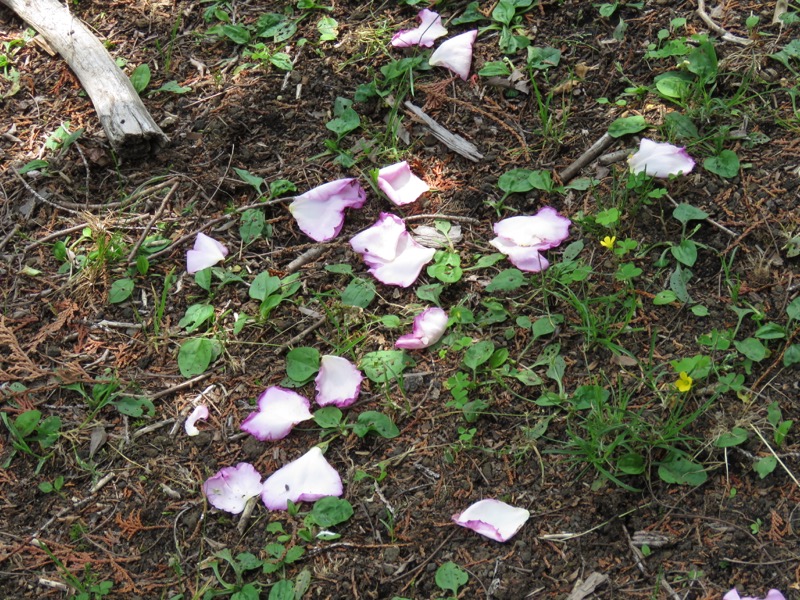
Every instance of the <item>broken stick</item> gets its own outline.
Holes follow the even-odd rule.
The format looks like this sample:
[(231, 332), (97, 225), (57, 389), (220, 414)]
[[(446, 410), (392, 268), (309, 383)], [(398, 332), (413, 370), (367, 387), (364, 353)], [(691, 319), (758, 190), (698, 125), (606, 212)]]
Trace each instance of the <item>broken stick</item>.
[(148, 154), (169, 140), (151, 117), (128, 78), (115, 63), (103, 45), (79, 19), (73, 16), (65, 6), (56, 0), (0, 0), (4, 4), (43, 36), (52, 47), (67, 63), (78, 78), (94, 106), (101, 124), (111, 145), (120, 156), (133, 158)]

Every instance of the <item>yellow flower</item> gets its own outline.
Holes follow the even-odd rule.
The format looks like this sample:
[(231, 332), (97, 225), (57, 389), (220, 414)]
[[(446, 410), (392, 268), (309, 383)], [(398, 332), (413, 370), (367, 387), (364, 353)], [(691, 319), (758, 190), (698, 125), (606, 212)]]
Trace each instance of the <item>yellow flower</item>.
[(616, 236), (607, 236), (602, 240), (600, 241), (600, 245), (608, 249), (608, 250), (612, 250), (614, 246), (616, 240)]
[(685, 372), (680, 372), (678, 379), (675, 383), (675, 385), (679, 392), (685, 393), (689, 391), (692, 387), (693, 383), (693, 379)]

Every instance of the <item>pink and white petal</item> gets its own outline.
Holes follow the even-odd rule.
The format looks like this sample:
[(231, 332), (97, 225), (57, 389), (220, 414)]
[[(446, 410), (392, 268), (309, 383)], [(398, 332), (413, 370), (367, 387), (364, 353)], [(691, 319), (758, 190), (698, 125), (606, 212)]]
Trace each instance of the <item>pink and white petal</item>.
[(428, 60), (430, 65), (446, 67), (464, 80), (468, 78), (471, 66), (473, 53), (473, 45), (477, 36), (477, 30), (472, 30), (451, 38), (443, 42), (432, 54)]
[(539, 272), (545, 270), (549, 267), (549, 262), (545, 256), (535, 247), (520, 246), (505, 238), (501, 237), (497, 237), (488, 242), (502, 253), (507, 255), (510, 262), (520, 270), (528, 272)]
[(434, 344), (440, 340), (446, 330), (448, 321), (448, 316), (446, 312), (440, 308), (436, 307), (432, 307), (425, 310), (416, 317), (415, 317), (411, 333), (402, 336), (395, 342), (395, 347), (403, 349), (419, 349), (426, 348)]
[(325, 459), (320, 448), (315, 446), (304, 455), (284, 466), (267, 478), (262, 487), (261, 498), (266, 507), (271, 510), (287, 510), (288, 500), (293, 502), (308, 501), (314, 501), (327, 496), (341, 496), (343, 492), (342, 482), (338, 473)]
[(196, 428), (196, 422), (199, 420), (206, 420), (209, 416), (209, 411), (206, 405), (197, 405), (187, 418), (184, 425), (185, 431), (188, 436), (194, 436), (199, 435), (200, 431)]
[[(738, 591), (734, 588), (728, 592), (723, 596), (723, 600), (742, 600), (738, 593)], [(749, 599), (745, 599), (743, 600), (748, 600)]]
[(447, 34), (447, 30), (442, 24), (441, 18), (439, 14), (433, 11), (427, 9), (423, 9), (417, 14), (421, 24), (416, 28), (408, 30), (402, 30), (398, 32), (392, 37), (391, 44), (395, 47), (408, 47), (416, 45), (427, 48), (431, 47), (436, 39)]
[(228, 254), (228, 250), (223, 244), (201, 232), (197, 236), (192, 250), (187, 251), (187, 273), (192, 274), (214, 265), (223, 260)]
[(541, 250), (552, 248), (561, 244), (569, 235), (570, 219), (561, 215), (553, 207), (543, 207), (533, 216), (517, 216), (502, 220), (495, 224), (493, 228), (496, 235), (509, 240), (518, 245), (535, 247)]
[(413, 202), (430, 189), (427, 183), (413, 173), (406, 161), (402, 162), (379, 169), (377, 180), (378, 186), (396, 206), (402, 206)]
[(378, 221), (369, 228), (355, 235), (350, 241), (352, 247), (354, 251), (363, 255), (369, 254), (378, 259), (389, 261), (393, 260), (397, 255), (399, 243), (402, 235), (406, 234), (406, 227), (404, 221), (395, 215), (388, 213), (381, 213)]
[(695, 162), (689, 155), (684, 148), (667, 143), (659, 143), (647, 138), (641, 138), (639, 150), (628, 158), (629, 167), (633, 173), (644, 172), (648, 175), (659, 178), (666, 178), (671, 175), (688, 174), (694, 169)]
[(364, 255), (364, 260), (370, 267), (369, 271), (373, 276), (384, 284), (408, 287), (416, 281), (423, 267), (432, 260), (436, 250), (432, 248), (426, 248), (417, 243), (408, 232), (403, 232), (398, 245), (398, 252), (393, 261), (383, 261), (369, 255)]
[(493, 499), (486, 499), (475, 503), (462, 512), (453, 515), (452, 519), (459, 525), (471, 529), (484, 536), (499, 542), (505, 542), (514, 536), (530, 517), (529, 510), (512, 506), (501, 501)]
[(356, 401), (360, 392), (363, 376), (359, 370), (352, 362), (345, 358), (331, 355), (324, 355), (321, 359), (319, 372), (315, 380), (317, 393), (316, 398), (317, 404), (321, 406), (335, 405), (340, 408), (348, 407)]
[(266, 389), (258, 398), (258, 409), (247, 417), (240, 425), (240, 429), (252, 435), (262, 441), (278, 440), (287, 436), (295, 425), (313, 417), (309, 409), (311, 404), (307, 399), (293, 391), (275, 385)]
[(233, 467), (227, 467), (222, 469), (213, 476), (205, 481), (202, 487), (204, 493), (208, 499), (210, 504), (216, 508), (235, 514), (241, 513), (244, 509), (245, 505), (250, 498), (261, 494), (262, 490), (261, 476), (251, 464), (243, 462)]
[(785, 596), (777, 589), (770, 589), (767, 594), (764, 600), (786, 600)]
[(317, 187), (295, 198), (289, 206), (289, 210), (296, 220), (300, 229), (307, 235), (316, 241), (321, 242), (327, 241), (336, 237), (342, 229), (345, 217), (344, 212), (346, 208), (361, 208), (366, 200), (366, 194), (356, 178), (347, 178), (333, 181)]

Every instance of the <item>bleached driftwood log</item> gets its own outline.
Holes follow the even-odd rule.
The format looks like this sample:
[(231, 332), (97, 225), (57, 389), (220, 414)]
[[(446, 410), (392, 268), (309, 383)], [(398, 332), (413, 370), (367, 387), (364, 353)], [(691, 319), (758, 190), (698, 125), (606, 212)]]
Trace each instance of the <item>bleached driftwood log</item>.
[(145, 107), (127, 76), (121, 71), (103, 45), (79, 19), (71, 14), (66, 6), (55, 0), (0, 0), (4, 4), (43, 36), (56, 52), (60, 54), (78, 78), (94, 106), (102, 126), (112, 147), (122, 156), (134, 157), (146, 154), (167, 142), (168, 138), (157, 125)]

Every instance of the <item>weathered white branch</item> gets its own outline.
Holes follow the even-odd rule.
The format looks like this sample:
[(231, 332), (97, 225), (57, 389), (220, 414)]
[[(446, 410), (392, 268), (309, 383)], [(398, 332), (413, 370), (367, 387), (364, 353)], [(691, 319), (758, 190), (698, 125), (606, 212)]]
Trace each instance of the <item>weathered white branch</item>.
[(67, 63), (78, 78), (94, 106), (102, 126), (112, 147), (122, 156), (134, 157), (146, 154), (167, 142), (168, 138), (157, 125), (145, 107), (127, 76), (118, 67), (103, 45), (79, 19), (73, 16), (65, 6), (56, 0), (0, 0), (33, 28), (39, 32)]

